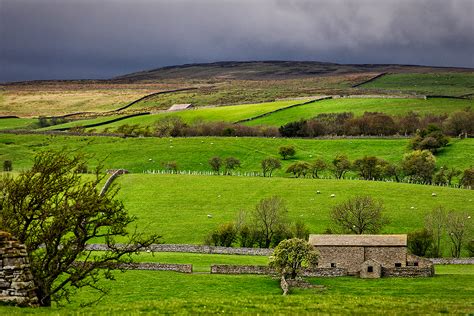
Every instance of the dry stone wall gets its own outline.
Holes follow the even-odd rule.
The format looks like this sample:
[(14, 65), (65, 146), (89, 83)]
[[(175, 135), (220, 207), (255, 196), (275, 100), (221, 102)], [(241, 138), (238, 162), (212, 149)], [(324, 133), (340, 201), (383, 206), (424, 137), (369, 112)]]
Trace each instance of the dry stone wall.
[(35, 286), (29, 263), (25, 246), (20, 243), (16, 240), (8, 233), (4, 232), (0, 232), (0, 303), (10, 304), (22, 306), (38, 306), (38, 302), (35, 291)]
[(134, 270), (145, 270), (166, 271), (172, 271), (184, 273), (193, 273), (193, 268), (192, 264), (174, 264), (152, 263), (143, 263), (131, 263), (127, 264), (125, 263), (116, 264), (112, 267), (119, 269)]
[[(219, 265), (211, 265), (211, 274), (258, 274), (263, 275), (272, 274), (272, 275), (276, 274), (275, 270), (267, 266), (255, 265)], [(309, 269), (310, 268), (301, 270), (301, 275), (307, 277), (326, 277), (347, 276), (347, 270), (342, 268), (317, 268)]]
[[(212, 246), (200, 245), (178, 244), (154, 244), (146, 249), (152, 252), (175, 252), (192, 253), (215, 254), (243, 255), (269, 256), (273, 253), (273, 249), (269, 248), (242, 248), (226, 247)], [(109, 250), (106, 244), (91, 244), (86, 248), (89, 250), (105, 251)]]

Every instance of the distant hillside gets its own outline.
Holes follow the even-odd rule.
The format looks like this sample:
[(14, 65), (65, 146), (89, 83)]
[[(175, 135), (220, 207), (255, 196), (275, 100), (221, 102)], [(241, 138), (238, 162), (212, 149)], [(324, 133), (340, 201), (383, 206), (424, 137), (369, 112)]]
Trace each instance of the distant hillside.
[(319, 62), (307, 61), (250, 61), (246, 62), (226, 61), (224, 62), (189, 64), (164, 67), (147, 71), (137, 72), (113, 78), (111, 79), (115, 81), (140, 81), (155, 80), (178, 79), (246, 79), (250, 80), (267, 79), (286, 79), (302, 77), (311, 77), (325, 75), (337, 75), (359, 73), (381, 73), (385, 72), (398, 73), (421, 73), (444, 72), (474, 72), (474, 69), (464, 68), (433, 67), (427, 66), (405, 65), (375, 64), (343, 64)]

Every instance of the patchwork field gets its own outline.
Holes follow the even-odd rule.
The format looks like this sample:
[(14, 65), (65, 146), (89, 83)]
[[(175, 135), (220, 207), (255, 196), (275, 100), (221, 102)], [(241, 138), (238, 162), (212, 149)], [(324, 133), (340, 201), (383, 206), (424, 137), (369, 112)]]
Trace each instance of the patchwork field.
[(432, 278), (411, 279), (407, 278), (361, 279), (348, 277), (334, 278), (310, 278), (311, 283), (324, 286), (323, 290), (317, 289), (296, 289), (288, 296), (282, 296), (279, 287), (279, 281), (266, 276), (186, 274), (156, 271), (129, 271), (125, 273), (116, 272), (116, 281), (102, 283), (110, 288), (110, 293), (97, 305), (82, 308), (80, 304), (97, 298), (92, 291), (80, 291), (75, 295), (73, 304), (63, 308), (55, 306), (51, 309), (30, 309), (0, 306), (0, 313), (8, 315), (21, 315), (25, 313), (37, 315), (49, 315), (53, 313), (59, 315), (96, 315), (153, 313), (204, 314), (216, 313), (237, 314), (305, 314), (310, 313), (363, 314), (372, 313), (376, 310), (391, 314), (437, 314), (441, 313), (460, 314), (470, 314), (474, 309), (474, 305), (471, 299), (474, 294), (474, 272), (472, 266), (455, 267), (456, 273), (451, 274), (452, 270), (450, 266), (440, 266), (435, 268), (438, 275)]
[(460, 96), (474, 93), (474, 73), (398, 73), (383, 76), (359, 87), (363, 89), (371, 89), (384, 91), (401, 92), (411, 92), (421, 94), (437, 95)]
[(424, 115), (429, 114), (448, 114), (458, 110), (462, 110), (468, 107), (472, 108), (474, 105), (474, 100), (446, 99), (447, 98), (423, 99), (385, 99), (344, 98), (340, 99), (325, 100), (312, 103), (278, 112), (246, 123), (248, 125), (267, 125), (280, 126), (293, 121), (297, 121), (301, 119), (309, 119), (323, 113), (329, 113), (352, 112), (356, 115), (361, 115), (365, 112), (380, 112), (393, 115), (398, 115), (405, 114), (411, 111)]
[[(278, 157), (278, 148), (283, 145), (293, 145), (297, 152), (295, 158), (282, 161), (282, 169), (275, 172), (275, 176), (285, 176), (286, 166), (298, 160), (312, 161), (320, 157), (329, 162), (338, 154), (347, 154), (350, 159), (356, 159), (368, 155), (374, 155), (392, 162), (400, 162), (407, 149), (408, 139), (331, 139), (324, 140), (300, 139), (232, 137), (161, 138), (123, 138), (115, 137), (22, 135), (0, 134), (0, 160), (12, 160), (14, 171), (31, 166), (33, 157), (36, 152), (44, 150), (76, 150), (93, 155), (91, 166), (98, 161), (102, 161), (107, 169), (123, 168), (135, 173), (141, 173), (148, 170), (156, 170), (163, 169), (162, 163), (176, 160), (179, 170), (210, 171), (208, 160), (215, 156), (226, 157), (233, 156), (241, 160), (241, 168), (236, 171), (243, 172), (260, 172), (260, 161), (269, 156)], [(442, 150), (437, 155), (437, 166), (446, 165), (463, 169), (468, 168), (474, 160), (474, 139), (452, 139), (450, 145)]]

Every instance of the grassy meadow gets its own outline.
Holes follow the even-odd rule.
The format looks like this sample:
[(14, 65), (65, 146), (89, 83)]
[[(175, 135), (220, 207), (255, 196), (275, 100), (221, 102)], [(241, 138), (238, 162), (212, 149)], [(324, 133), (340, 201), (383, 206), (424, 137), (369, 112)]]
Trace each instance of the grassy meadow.
[(340, 98), (320, 101), (289, 109), (268, 115), (246, 123), (248, 125), (267, 125), (280, 126), (293, 121), (297, 121), (301, 119), (309, 119), (323, 113), (329, 113), (352, 112), (356, 115), (361, 115), (365, 112), (380, 112), (392, 115), (400, 115), (405, 114), (411, 110), (421, 115), (432, 114), (447, 114), (470, 107), (474, 106), (474, 100), (446, 99), (438, 98), (425, 100), (419, 99), (360, 98)]
[(115, 272), (116, 281), (103, 281), (102, 285), (108, 287), (110, 291), (99, 304), (86, 307), (79, 305), (97, 298), (93, 291), (80, 290), (73, 298), (73, 304), (63, 307), (41, 308), (35, 309), (0, 306), (0, 313), (7, 315), (33, 314), (38, 315), (99, 315), (124, 314), (128, 315), (149, 314), (209, 314), (213, 313), (242, 314), (371, 314), (377, 311), (387, 314), (470, 314), (474, 309), (474, 305), (471, 298), (474, 294), (474, 275), (472, 266), (464, 266), (456, 267), (459, 273), (452, 273), (449, 265), (436, 267), (438, 275), (431, 278), (401, 278), (361, 279), (350, 277), (328, 278), (309, 278), (310, 282), (325, 288), (295, 289), (287, 296), (282, 296), (278, 280), (267, 276), (243, 275), (182, 274), (173, 272), (157, 271), (128, 271), (124, 273)]
[[(168, 138), (135, 138), (76, 136), (15, 135), (9, 134), (0, 134), (0, 160), (12, 160), (14, 170), (20, 170), (31, 166), (33, 157), (36, 152), (47, 150), (62, 150), (66, 149), (80, 151), (95, 156), (91, 161), (91, 166), (97, 161), (103, 161), (105, 168), (124, 168), (134, 173), (141, 173), (145, 171), (163, 169), (162, 163), (176, 160), (179, 170), (210, 171), (208, 160), (215, 156), (226, 157), (233, 156), (241, 160), (240, 172), (260, 172), (260, 161), (269, 156), (278, 157), (278, 147), (285, 145), (293, 145), (297, 152), (295, 158), (282, 161), (282, 169), (275, 171), (275, 176), (286, 176), (285, 171), (288, 165), (299, 160), (312, 161), (320, 157), (329, 162), (338, 154), (346, 154), (352, 160), (368, 155), (374, 155), (392, 162), (400, 162), (407, 151), (408, 139), (296, 139), (274, 138), (224, 137)], [(462, 169), (468, 168), (474, 160), (474, 139), (452, 139), (449, 145), (437, 154), (437, 163), (439, 167), (445, 165)]]
[(474, 73), (399, 73), (397, 74), (391, 74), (383, 76), (373, 81), (358, 87), (364, 89), (369, 89), (384, 90), (398, 92), (414, 92), (420, 94), (436, 95), (459, 96), (474, 93)]
[[(120, 177), (117, 182), (121, 188), (119, 196), (130, 213), (138, 217), (137, 225), (140, 230), (159, 233), (163, 236), (163, 241), (167, 243), (188, 243), (201, 244), (208, 233), (222, 223), (235, 220), (240, 210), (252, 210), (261, 198), (278, 195), (286, 200), (291, 221), (302, 220), (308, 225), (312, 233), (323, 233), (326, 228), (330, 227), (329, 211), (335, 205), (355, 195), (369, 195), (381, 199), (384, 203), (390, 223), (384, 228), (383, 233), (406, 233), (422, 227), (425, 214), (434, 208), (440, 206), (458, 211), (464, 211), (474, 214), (474, 194), (472, 190), (467, 190), (408, 184), (350, 180), (331, 180), (214, 176), (170, 175), (141, 175), (137, 174)], [(315, 194), (318, 189), (322, 194)], [(333, 199), (330, 194), (336, 194)], [(432, 193), (438, 194), (433, 198)]]
[(28, 129), (37, 127), (36, 123), (39, 121), (37, 119), (27, 118), (3, 118), (5, 119), (0, 119), (0, 130), (4, 130), (23, 129)]

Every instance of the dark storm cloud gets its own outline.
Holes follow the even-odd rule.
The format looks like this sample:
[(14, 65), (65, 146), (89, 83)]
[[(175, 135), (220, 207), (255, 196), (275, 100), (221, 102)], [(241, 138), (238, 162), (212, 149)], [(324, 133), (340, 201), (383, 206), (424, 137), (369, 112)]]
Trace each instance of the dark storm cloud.
[(156, 0), (0, 0), (0, 81), (55, 78), (103, 78), (134, 71), (175, 64), (224, 60), (262, 60), (269, 59), (330, 61), (344, 63), (395, 63), (474, 67), (474, 0), (323, 0), (279, 0)]

